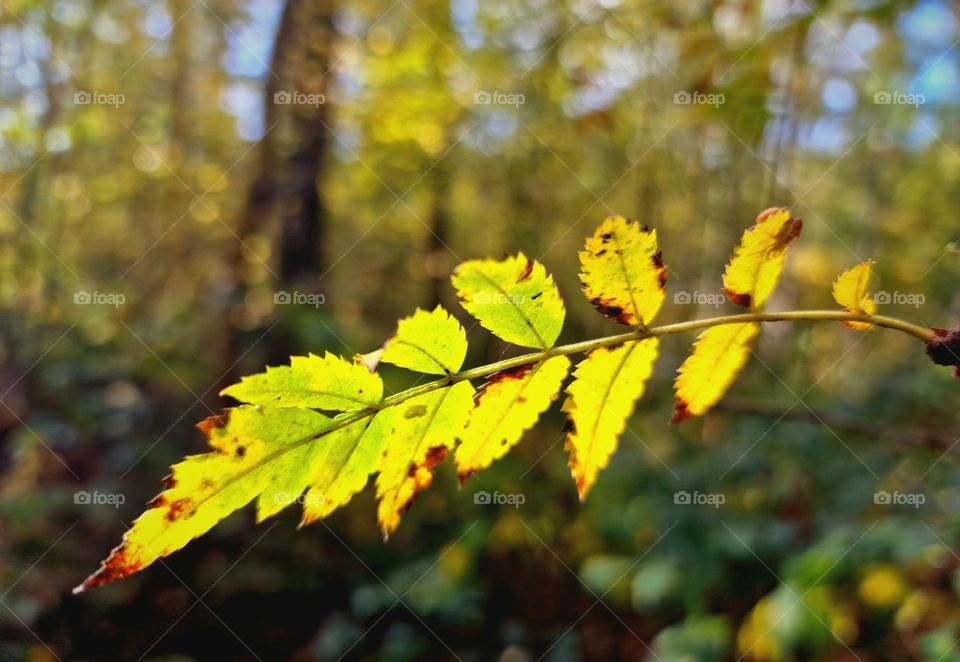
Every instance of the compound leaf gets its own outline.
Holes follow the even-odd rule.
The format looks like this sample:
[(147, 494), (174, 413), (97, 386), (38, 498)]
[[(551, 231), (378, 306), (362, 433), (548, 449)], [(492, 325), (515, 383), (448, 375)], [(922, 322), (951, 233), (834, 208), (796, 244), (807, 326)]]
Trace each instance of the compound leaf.
[(209, 418), (198, 425), (215, 452), (190, 456), (172, 467), (172, 474), (164, 480), (165, 490), (148, 503), (149, 509), (140, 516), (99, 569), (74, 590), (77, 592), (130, 575), (177, 550), (206, 532), (222, 519), (261, 495), (259, 509), (262, 517), (275, 513), (303, 492), (309, 480), (309, 470), (322, 443), (311, 443), (327, 435), (326, 443), (336, 443), (335, 421), (317, 412), (303, 409), (270, 409), (250, 406), (227, 409), (223, 415)]
[(362, 357), (365, 365), (373, 372), (379, 362), (385, 362), (422, 373), (443, 375), (457, 372), (463, 364), (467, 349), (466, 334), (460, 323), (441, 307), (437, 306), (434, 310), (429, 312), (418, 308), (413, 315), (400, 320), (396, 333), (377, 351)]
[(388, 446), (383, 454), (382, 463), (377, 480), (378, 518), (383, 534), (388, 537), (397, 527), (401, 517), (418, 493), (432, 484), (433, 467), (445, 458), (447, 451), (453, 447), (454, 437), (464, 426), (472, 408), (474, 389), (467, 380), (450, 386), (442, 388), (414, 397), (384, 411), (378, 416), (388, 435)]
[(568, 396), (563, 406), (573, 427), (566, 440), (566, 447), (570, 454), (569, 463), (581, 500), (585, 499), (601, 470), (606, 467), (616, 448), (618, 437), (623, 431), (637, 401), (642, 395), (658, 354), (659, 338), (654, 337), (625, 343), (613, 349), (601, 347), (592, 351), (577, 367), (574, 374), (575, 379), (566, 390)]
[(485, 468), (505, 455), (536, 422), (540, 416), (556, 398), (569, 369), (571, 361), (565, 356), (557, 356), (545, 361), (495, 373), (477, 390), (474, 407), (459, 438), (455, 458), (461, 483), (472, 474)]
[(786, 251), (799, 235), (802, 228), (802, 219), (792, 218), (787, 208), (771, 208), (758, 215), (755, 225), (745, 231), (723, 277), (723, 291), (731, 302), (744, 307), (754, 309), (760, 308), (775, 288), (783, 268)]
[[(864, 313), (870, 315), (876, 313), (876, 305), (872, 296), (867, 293), (871, 274), (872, 260), (868, 260), (843, 272), (833, 284), (832, 294), (835, 300), (848, 311), (854, 313)], [(865, 322), (849, 321), (843, 321), (843, 324), (852, 329), (863, 330), (870, 329), (873, 325)]]
[(375, 405), (382, 399), (383, 387), (380, 377), (361, 366), (327, 352), (324, 357), (313, 355), (292, 357), (290, 366), (268, 367), (265, 372), (243, 377), (240, 382), (224, 389), (220, 395), (228, 395), (241, 402), (255, 405), (286, 408), (291, 407), (339, 411), (356, 411)]
[(679, 422), (688, 418), (701, 415), (711, 408), (725, 393), (744, 365), (750, 353), (750, 343), (759, 331), (759, 324), (751, 322), (729, 324), (708, 328), (699, 335), (692, 352), (680, 367), (675, 383), (675, 410), (671, 421)]
[(608, 318), (625, 325), (642, 326), (651, 322), (663, 303), (665, 296), (666, 269), (663, 264), (657, 241), (656, 231), (621, 216), (610, 216), (598, 227), (594, 235), (586, 240), (585, 249), (579, 253), (581, 268), (580, 278), (584, 293), (594, 307)]
[(472, 260), (461, 264), (454, 271), (452, 281), (463, 307), (486, 328), (505, 341), (522, 346), (543, 349), (551, 348), (559, 335), (565, 315), (565, 309), (554, 281), (542, 265), (521, 253), (503, 260)]

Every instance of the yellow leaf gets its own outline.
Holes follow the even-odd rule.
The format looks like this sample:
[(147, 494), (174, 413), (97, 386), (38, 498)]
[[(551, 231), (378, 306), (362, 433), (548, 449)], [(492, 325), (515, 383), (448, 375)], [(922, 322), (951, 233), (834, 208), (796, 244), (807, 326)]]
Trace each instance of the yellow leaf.
[(242, 402), (269, 407), (297, 407), (341, 411), (354, 411), (364, 409), (381, 401), (383, 387), (380, 377), (363, 368), (328, 352), (322, 357), (311, 354), (307, 356), (292, 356), (290, 366), (268, 367), (265, 372), (243, 377), (239, 383), (231, 385), (222, 391), (220, 395), (228, 395)]
[[(308, 490), (301, 497), (303, 513), (300, 528), (326, 517), (337, 509), (345, 505), (366, 486), (369, 476), (378, 470), (388, 437), (388, 433), (383, 424), (384, 409), (372, 419), (368, 417), (351, 424), (323, 439), (318, 441), (309, 468)], [(264, 517), (262, 510), (258, 515), (258, 520)]]
[(658, 353), (659, 338), (648, 338), (638, 341), (631, 341), (612, 349), (603, 347), (593, 350), (577, 367), (574, 374), (575, 379), (566, 390), (568, 397), (563, 406), (573, 427), (566, 440), (566, 447), (570, 454), (569, 463), (581, 500), (585, 499), (601, 470), (606, 467), (638, 399), (642, 396), (646, 381), (652, 372), (653, 365)]
[(555, 398), (570, 367), (570, 360), (564, 356), (558, 356), (545, 361), (494, 374), (477, 390), (474, 407), (464, 429), (459, 435), (460, 443), (456, 451), (456, 461), (461, 482), (503, 456), (518, 442), (525, 431), (532, 427)]
[(546, 271), (543, 265), (520, 253), (502, 260), (472, 260), (461, 264), (454, 271), (452, 281), (463, 307), (486, 328), (505, 341), (526, 347), (547, 349), (553, 345), (561, 330), (565, 314), (565, 310), (554, 280)]
[[(871, 315), (876, 312), (876, 306), (872, 296), (867, 294), (871, 274), (872, 260), (868, 260), (843, 272), (834, 283), (832, 292), (835, 301), (851, 313), (863, 313)], [(842, 322), (851, 329), (860, 330), (870, 329), (873, 325), (869, 323), (852, 321)]]
[(750, 343), (759, 331), (759, 324), (751, 322), (710, 327), (700, 334), (691, 353), (679, 369), (679, 374), (675, 382), (676, 398), (675, 410), (672, 421), (678, 422), (690, 417), (702, 415), (721, 399), (744, 365), (750, 353)]
[(472, 408), (474, 389), (467, 380), (417, 396), (382, 412), (382, 424), (390, 432), (377, 481), (378, 519), (385, 536), (389, 536), (398, 526), (401, 517), (418, 493), (432, 484), (433, 467), (444, 459), (448, 450), (452, 448), (455, 436), (464, 426)]
[(580, 278), (585, 295), (603, 315), (621, 324), (639, 326), (650, 323), (662, 305), (665, 295), (666, 272), (657, 243), (656, 231), (621, 216), (610, 216), (598, 227), (594, 235), (586, 240), (585, 249), (579, 253), (581, 268)]
[(385, 362), (422, 373), (443, 375), (457, 372), (463, 364), (467, 349), (466, 335), (460, 323), (438, 305), (434, 310), (429, 312), (419, 309), (412, 315), (400, 320), (396, 333), (378, 351), (362, 356), (361, 360), (371, 372), (376, 369), (378, 362)]
[[(335, 429), (335, 420), (306, 409), (286, 408), (270, 409), (252, 406), (244, 406), (224, 411), (223, 415), (209, 418), (198, 426), (207, 437), (215, 452), (190, 456), (172, 467), (172, 474), (164, 480), (165, 490), (149, 503), (149, 509), (140, 516), (100, 568), (74, 591), (77, 592), (130, 575), (177, 550), (206, 532), (222, 519), (261, 495), (259, 507), (262, 518), (294, 502), (307, 486), (317, 450), (325, 443), (337, 443), (337, 436), (350, 428)], [(326, 436), (322, 443), (309, 443)]]
[(800, 234), (802, 227), (801, 219), (791, 217), (786, 208), (771, 208), (758, 215), (755, 225), (745, 231), (723, 276), (724, 292), (733, 303), (748, 308), (759, 309), (775, 288), (783, 268), (786, 250)]

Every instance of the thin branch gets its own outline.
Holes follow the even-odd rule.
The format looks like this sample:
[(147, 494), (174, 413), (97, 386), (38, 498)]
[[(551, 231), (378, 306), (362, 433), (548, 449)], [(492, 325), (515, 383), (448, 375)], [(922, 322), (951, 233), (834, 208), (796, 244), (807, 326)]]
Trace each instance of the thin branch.
[(373, 415), (382, 410), (402, 403), (413, 398), (459, 382), (487, 377), (498, 372), (527, 365), (558, 356), (586, 353), (595, 349), (653, 337), (659, 337), (729, 324), (757, 322), (792, 321), (850, 321), (865, 322), (905, 333), (926, 343), (936, 337), (933, 331), (896, 318), (879, 315), (870, 315), (839, 310), (809, 310), (803, 311), (769, 312), (753, 312), (688, 321), (654, 327), (638, 328), (628, 332), (550, 348), (466, 370), (400, 392), (386, 398), (376, 405), (339, 417), (337, 423), (318, 434), (285, 446), (283, 452), (287, 451), (336, 431)]

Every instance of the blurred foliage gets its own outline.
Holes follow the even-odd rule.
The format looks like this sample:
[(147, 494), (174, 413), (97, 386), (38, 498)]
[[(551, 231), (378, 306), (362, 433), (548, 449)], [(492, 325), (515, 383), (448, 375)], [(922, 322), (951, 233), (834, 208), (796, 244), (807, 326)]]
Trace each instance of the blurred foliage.
[[(960, 161), (958, 13), (946, 0), (589, 2), (296, 2), (307, 18), (267, 1), (7, 0), (0, 4), (0, 639), (0, 659), (388, 659), (931, 660), (960, 660), (960, 601), (956, 381), (924, 361), (921, 347), (896, 333), (857, 334), (830, 324), (769, 325), (727, 408), (681, 426), (668, 426), (671, 379), (689, 345), (682, 337), (665, 340), (652, 382), (613, 463), (583, 505), (577, 501), (554, 412), (513, 453), (459, 491), (449, 462), (386, 545), (379, 539), (369, 492), (329, 520), (298, 532), (292, 512), (256, 528), (245, 510), (149, 573), (78, 599), (67, 595), (155, 493), (168, 464), (204, 445), (191, 424), (221, 407), (216, 393), (227, 378), (305, 351), (365, 352), (375, 348), (414, 307), (439, 301), (457, 310), (446, 276), (458, 261), (519, 249), (544, 261), (570, 307), (561, 342), (613, 332), (578, 295), (575, 252), (602, 217), (618, 212), (656, 227), (670, 274), (661, 323), (716, 314), (722, 267), (743, 228), (766, 206), (785, 204), (806, 223), (769, 309), (829, 307), (831, 280), (843, 269), (873, 257), (887, 311), (930, 326), (954, 326), (958, 315)], [(290, 246), (284, 224), (307, 213), (321, 228), (312, 277), (282, 278)], [(477, 327), (467, 365), (500, 358), (505, 348)], [(519, 508), (474, 503), (478, 490), (525, 495)], [(276, 92), (325, 95), (322, 105), (276, 103)], [(725, 497), (719, 506), (675, 503), (678, 492)], [(409, 385), (399, 370), (385, 375), (391, 390)], [(258, 207), (257, 181), (279, 198)]]

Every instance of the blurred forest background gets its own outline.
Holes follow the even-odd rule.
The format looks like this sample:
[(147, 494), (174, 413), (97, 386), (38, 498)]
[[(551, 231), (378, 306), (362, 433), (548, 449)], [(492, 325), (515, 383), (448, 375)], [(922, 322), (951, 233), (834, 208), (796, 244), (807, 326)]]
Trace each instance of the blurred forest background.
[[(722, 314), (718, 277), (742, 230), (767, 206), (786, 205), (806, 223), (770, 309), (832, 307), (829, 282), (843, 269), (872, 256), (888, 313), (933, 326), (954, 326), (960, 311), (960, 28), (960, 5), (943, 0), (908, 2), (877, 0), (509, 0), (287, 0), (1, 0), (0, 28), (0, 660), (381, 659), (544, 660), (960, 660), (960, 444), (959, 386), (947, 370), (930, 365), (916, 341), (890, 332), (854, 333), (834, 324), (768, 324), (750, 365), (722, 405), (703, 420), (669, 426), (672, 377), (693, 338), (671, 337), (616, 457), (585, 504), (578, 503), (562, 447), (562, 418), (555, 408), (512, 454), (459, 490), (449, 461), (385, 545), (376, 526), (371, 490), (326, 521), (297, 532), (294, 508), (257, 527), (247, 508), (164, 562), (129, 580), (74, 598), (68, 590), (94, 569), (159, 487), (168, 465), (205, 447), (193, 424), (225, 405), (216, 392), (239, 376), (307, 351), (355, 354), (376, 348), (414, 307), (443, 303), (469, 327), (446, 277), (458, 261), (520, 250), (543, 261), (557, 277), (569, 311), (561, 342), (616, 332), (578, 292), (576, 251), (605, 215), (623, 213), (657, 228), (670, 274), (662, 322)], [(468, 365), (499, 359), (507, 348), (476, 326)], [(480, 490), (524, 497), (519, 507), (475, 503)], [(720, 505), (676, 503), (683, 492), (723, 501)], [(393, 391), (410, 384), (400, 371), (385, 375)]]

